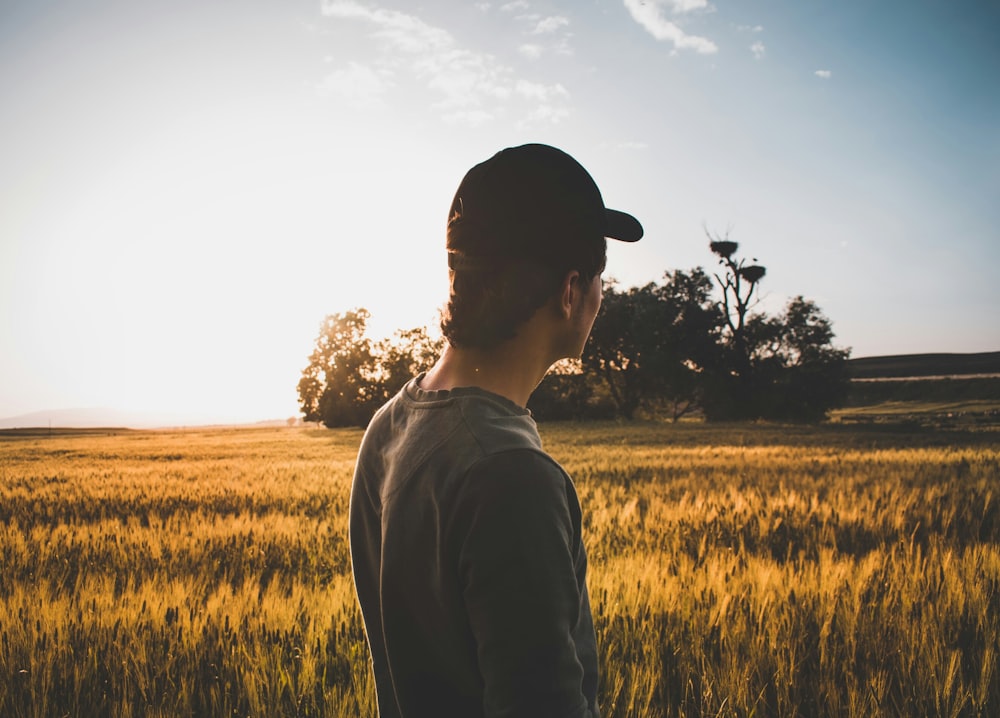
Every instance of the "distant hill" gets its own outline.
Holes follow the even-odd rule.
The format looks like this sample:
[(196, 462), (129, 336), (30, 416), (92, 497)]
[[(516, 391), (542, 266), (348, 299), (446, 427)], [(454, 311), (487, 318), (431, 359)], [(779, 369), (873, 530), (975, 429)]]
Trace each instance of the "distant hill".
[(875, 379), (913, 377), (956, 377), (960, 376), (1000, 374), (1000, 352), (987, 352), (985, 353), (938, 353), (880, 356), (848, 359), (848, 369), (852, 379)]
[(120, 428), (145, 429), (234, 423), (218, 417), (206, 417), (199, 420), (188, 415), (147, 412), (124, 411), (105, 408), (77, 408), (59, 410), (41, 411), (0, 419), (0, 429), (31, 428)]

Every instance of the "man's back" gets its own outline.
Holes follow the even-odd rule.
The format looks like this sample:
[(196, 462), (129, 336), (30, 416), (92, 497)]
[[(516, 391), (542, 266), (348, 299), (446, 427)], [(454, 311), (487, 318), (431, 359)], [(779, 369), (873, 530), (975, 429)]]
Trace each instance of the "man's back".
[(594, 633), (585, 582), (586, 558), (580, 535), (580, 509), (573, 485), (563, 470), (544, 453), (530, 413), (506, 398), (475, 388), (423, 392), (414, 380), (373, 419), (360, 449), (351, 500), (351, 543), (355, 580), (371, 649), (381, 716), (596, 716), (597, 664)]

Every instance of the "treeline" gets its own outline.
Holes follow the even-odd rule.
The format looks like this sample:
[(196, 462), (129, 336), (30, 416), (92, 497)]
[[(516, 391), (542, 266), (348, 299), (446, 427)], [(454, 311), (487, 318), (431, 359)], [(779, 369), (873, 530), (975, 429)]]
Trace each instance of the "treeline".
[[(703, 268), (665, 273), (662, 282), (623, 290), (611, 282), (604, 288), (602, 308), (580, 361), (559, 363), (534, 392), (528, 406), (538, 420), (589, 419), (665, 415), (674, 420), (696, 413), (711, 421), (759, 419), (815, 422), (844, 402), (848, 391), (847, 350), (834, 347), (832, 325), (815, 303), (798, 295), (775, 317), (754, 310), (759, 283), (766, 269), (736, 257), (737, 243), (717, 238), (709, 244), (722, 269), (711, 278)], [(443, 349), (443, 340), (433, 338), (424, 327), (398, 332), (390, 339), (374, 342), (365, 335), (368, 310), (358, 309), (326, 317), (297, 389), (304, 418), (333, 426), (365, 425), (380, 406), (416, 374), (430, 367)]]

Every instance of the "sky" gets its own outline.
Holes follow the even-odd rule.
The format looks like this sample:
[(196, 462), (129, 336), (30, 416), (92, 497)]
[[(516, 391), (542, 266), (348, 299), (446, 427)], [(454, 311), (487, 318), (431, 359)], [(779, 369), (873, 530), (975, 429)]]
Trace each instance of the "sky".
[(1000, 302), (995, 278), (1000, 264), (1000, 5), (992, 0), (579, 0), (488, 2), (373, 0), (174, 0), (4, 0), (0, 13), (0, 417), (80, 406), (169, 413), (190, 422), (282, 419), (299, 413), (295, 388), (324, 316), (365, 306), (373, 338), (416, 326), (434, 327), (448, 290), (443, 234), (450, 200), (465, 170), (507, 146), (541, 141), (567, 150), (593, 174), (608, 206), (634, 213), (647, 233), (637, 245), (610, 244), (607, 276), (625, 287), (660, 281), (669, 270), (715, 267), (705, 234), (727, 235), (767, 268), (760, 310), (775, 312), (796, 294), (815, 300), (852, 356), (1000, 350)]

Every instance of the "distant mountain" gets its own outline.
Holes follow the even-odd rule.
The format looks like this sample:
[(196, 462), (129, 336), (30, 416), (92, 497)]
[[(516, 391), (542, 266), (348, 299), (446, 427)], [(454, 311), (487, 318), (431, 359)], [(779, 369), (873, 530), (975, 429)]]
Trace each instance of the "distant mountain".
[(987, 352), (983, 353), (937, 353), (865, 357), (848, 360), (848, 369), (851, 377), (859, 379), (910, 377), (982, 375), (987, 374), (1000, 374), (1000, 352)]
[(187, 415), (147, 412), (134, 412), (103, 408), (78, 408), (48, 411), (41, 411), (0, 419), (0, 429), (45, 427), (62, 428), (122, 428), (143, 429), (233, 423), (223, 420), (210, 418), (199, 420)]

